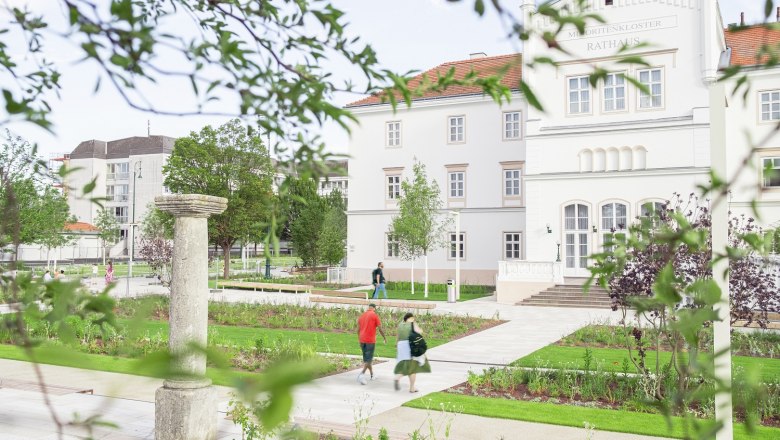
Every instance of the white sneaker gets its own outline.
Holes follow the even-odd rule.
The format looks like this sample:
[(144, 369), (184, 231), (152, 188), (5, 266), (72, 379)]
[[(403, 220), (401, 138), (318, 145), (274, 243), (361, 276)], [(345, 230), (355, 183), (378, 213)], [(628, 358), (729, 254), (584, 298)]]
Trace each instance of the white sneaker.
[(370, 378), (371, 382), (372, 381), (376, 380), (376, 375), (372, 375)]

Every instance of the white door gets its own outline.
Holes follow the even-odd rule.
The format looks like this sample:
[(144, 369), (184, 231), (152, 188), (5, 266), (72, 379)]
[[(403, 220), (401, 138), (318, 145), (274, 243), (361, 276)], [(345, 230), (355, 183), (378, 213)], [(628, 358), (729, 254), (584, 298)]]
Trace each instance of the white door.
[(591, 275), (587, 268), (587, 262), (589, 254), (589, 209), (587, 205), (581, 204), (572, 204), (564, 207), (564, 260), (565, 264), (564, 275), (571, 277), (586, 277)]

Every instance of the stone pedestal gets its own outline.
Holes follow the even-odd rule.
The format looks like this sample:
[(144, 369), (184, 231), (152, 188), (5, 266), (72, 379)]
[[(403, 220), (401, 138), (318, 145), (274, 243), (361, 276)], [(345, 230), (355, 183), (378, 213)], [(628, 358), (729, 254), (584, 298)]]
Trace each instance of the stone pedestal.
[(223, 212), (227, 206), (227, 199), (217, 197), (187, 194), (156, 197), (155, 202), (158, 208), (175, 216), (174, 242), (170, 305), (170, 320), (169, 349), (174, 358), (172, 367), (175, 377), (165, 381), (163, 387), (157, 389), (155, 403), (155, 440), (176, 440), (180, 439), (205, 440), (215, 439), (217, 430), (217, 394), (209, 379), (205, 379), (206, 363), (205, 354), (193, 347), (205, 347), (207, 343), (208, 301), (208, 242), (207, 217)]

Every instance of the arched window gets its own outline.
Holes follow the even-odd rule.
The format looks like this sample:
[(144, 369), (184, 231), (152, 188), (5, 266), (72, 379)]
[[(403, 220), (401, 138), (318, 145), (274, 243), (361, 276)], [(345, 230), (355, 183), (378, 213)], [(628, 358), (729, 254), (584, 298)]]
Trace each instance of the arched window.
[(580, 172), (589, 172), (593, 171), (593, 154), (591, 150), (587, 149), (583, 149), (579, 154), (580, 168)]
[(619, 170), (631, 170), (633, 166), (632, 159), (632, 152), (630, 148), (625, 146), (620, 149), (620, 157)]
[(602, 241), (605, 251), (609, 251), (612, 247), (607, 244), (615, 240), (615, 232), (623, 231), (627, 228), (628, 220), (628, 206), (620, 202), (610, 202), (601, 206), (601, 214), (600, 229)]
[(600, 171), (605, 171), (606, 167), (606, 152), (602, 149), (599, 148), (594, 150), (593, 157), (593, 171), (599, 172)]
[(587, 260), (589, 253), (589, 242), (588, 238), (589, 218), (589, 207), (584, 204), (577, 203), (565, 206), (564, 211), (564, 245), (565, 267), (571, 275), (576, 276), (587, 271)]
[(646, 157), (647, 151), (643, 146), (635, 146), (633, 149), (633, 169), (638, 170), (647, 169), (646, 161)]
[(615, 148), (609, 148), (606, 152), (606, 171), (614, 171), (618, 170), (619, 162), (619, 151)]

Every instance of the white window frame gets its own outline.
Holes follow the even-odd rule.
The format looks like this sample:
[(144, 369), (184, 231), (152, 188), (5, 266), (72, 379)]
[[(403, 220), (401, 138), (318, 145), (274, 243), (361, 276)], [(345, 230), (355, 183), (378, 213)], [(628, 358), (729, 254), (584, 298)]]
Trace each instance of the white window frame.
[(522, 139), (522, 111), (508, 111), (502, 113), (502, 132), (503, 140), (507, 141), (514, 140), (518, 140)]
[[(602, 243), (602, 247), (606, 252), (612, 249), (606, 245), (608, 236), (613, 236), (613, 242), (614, 240), (614, 234), (620, 231), (625, 231), (628, 227), (628, 223), (630, 220), (630, 216), (629, 203), (621, 200), (612, 200), (601, 204), (599, 207), (599, 232)], [(611, 205), (612, 207), (612, 211), (610, 216), (608, 217), (604, 215), (604, 208)], [(625, 211), (623, 216), (618, 215), (618, 205), (623, 206)], [(622, 226), (618, 223), (621, 218), (623, 221)], [(609, 224), (605, 221), (609, 219)]]
[[(566, 113), (569, 115), (586, 115), (592, 113), (592, 92), (588, 76), (586, 75), (578, 75), (574, 76), (570, 76), (566, 78)], [(572, 89), (572, 83), (573, 80), (577, 82), (577, 89)], [(576, 102), (572, 100), (572, 93), (577, 93), (577, 98)], [(576, 104), (577, 107), (576, 111), (572, 111), (572, 104)], [(583, 110), (583, 103), (587, 103), (587, 110)], [(586, 96), (586, 100), (582, 98)], [(583, 84), (586, 86), (583, 88)]]
[[(458, 170), (456, 171), (448, 171), (447, 181), (448, 183), (448, 199), (465, 199), (466, 195), (466, 170)], [(460, 183), (460, 188), (453, 188), (453, 183)], [(458, 176), (460, 176), (460, 179), (452, 179)]]
[[(116, 206), (112, 208), (114, 212), (113, 212), (116, 219), (119, 224), (127, 224), (128, 222), (128, 218), (129, 210), (127, 206)], [(121, 216), (122, 212), (124, 212), (124, 216)]]
[[(652, 67), (650, 68), (637, 70), (636, 75), (636, 80), (649, 88), (652, 93), (649, 95), (645, 94), (642, 90), (637, 88), (638, 93), (637, 106), (637, 110), (652, 110), (663, 109), (665, 105), (664, 68), (662, 67)], [(659, 71), (659, 81), (653, 81), (652, 76), (654, 71)], [(657, 84), (660, 86), (660, 91), (657, 95), (653, 93), (653, 86)], [(642, 81), (641, 78), (643, 73), (648, 73), (648, 81), (646, 82)], [(656, 95), (659, 99), (659, 105), (653, 105), (653, 102)], [(649, 99), (651, 105), (645, 106), (643, 103), (645, 99)]]
[[(760, 91), (758, 95), (758, 118), (760, 123), (775, 123), (776, 121), (780, 121), (780, 90), (767, 90), (765, 91)], [(779, 109), (777, 111), (773, 110), (775, 106)], [(763, 101), (765, 96), (768, 98), (767, 101)], [(768, 108), (764, 111), (765, 104)], [(763, 118), (766, 113), (767, 118)]]
[[(503, 180), (503, 198), (522, 198), (523, 194), (522, 182), (523, 176), (523, 169), (520, 167), (516, 168), (502, 168)], [(516, 177), (513, 175), (509, 176), (510, 172), (512, 174), (517, 173)], [(516, 189), (517, 193), (513, 193)], [(510, 181), (513, 184), (509, 185)], [(512, 193), (508, 192), (511, 190)]]
[[(605, 113), (613, 113), (626, 111), (628, 107), (628, 99), (625, 72), (614, 72), (612, 73), (608, 73), (603, 83), (602, 90), (602, 111)], [(617, 93), (619, 89), (622, 89), (622, 107), (617, 107), (618, 100)], [(612, 109), (608, 109), (608, 102), (612, 102), (614, 106)], [(612, 98), (607, 98), (607, 92), (612, 91)], [(608, 84), (608, 83), (611, 78), (613, 82), (612, 84)], [(618, 81), (622, 81), (622, 84), (617, 84)]]
[(466, 259), (466, 232), (460, 230), (460, 237), (459, 244), (456, 240), (456, 232), (448, 232), (448, 238), (449, 244), (447, 253), (448, 257), (448, 260), (455, 260), (458, 245), (460, 245), (460, 260), (462, 261)]
[(393, 148), (401, 147), (402, 143), (401, 142), (401, 121), (387, 121), (386, 124), (386, 147)]
[(761, 157), (761, 180), (763, 189), (780, 189), (780, 183), (777, 185), (770, 185), (771, 178), (764, 174), (764, 171), (767, 167), (767, 162), (772, 160), (772, 165), (771, 169), (780, 176), (780, 155), (775, 156), (767, 156)]
[(522, 259), (522, 232), (517, 231), (515, 232), (503, 232), (502, 235), (503, 239), (502, 240), (503, 247), (502, 248), (502, 256), (504, 260), (518, 260)]
[[(447, 136), (448, 144), (459, 144), (465, 142), (465, 115), (456, 115), (452, 116), (448, 116), (447, 131)], [(453, 129), (456, 131), (453, 134)]]
[(385, 258), (390, 259), (396, 259), (400, 258), (400, 243), (396, 237), (396, 235), (391, 233), (385, 233)]
[(401, 174), (385, 174), (385, 194), (386, 200), (391, 201), (396, 201), (400, 198), (401, 188)]

